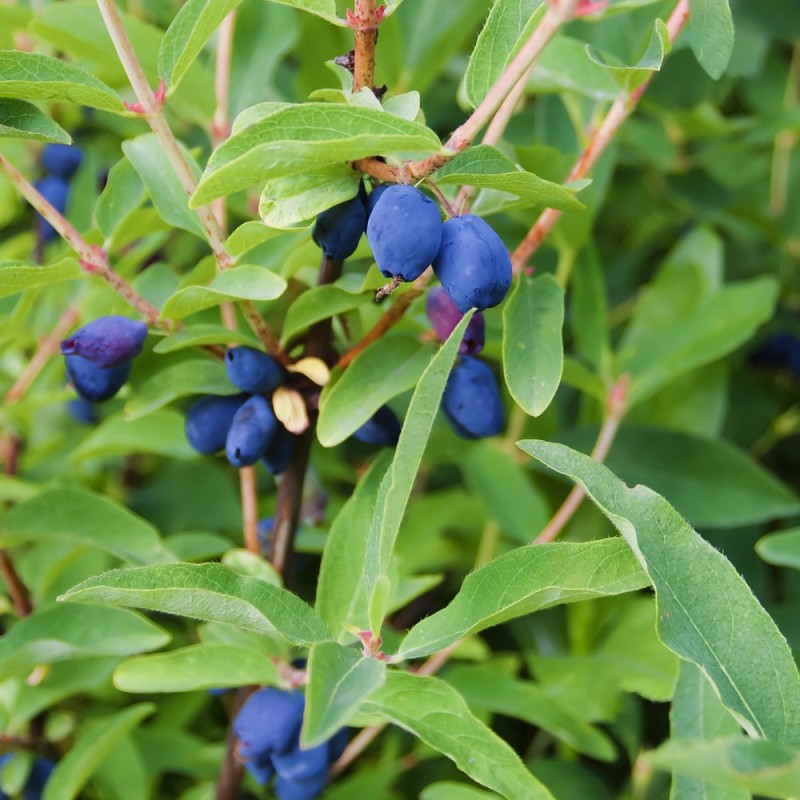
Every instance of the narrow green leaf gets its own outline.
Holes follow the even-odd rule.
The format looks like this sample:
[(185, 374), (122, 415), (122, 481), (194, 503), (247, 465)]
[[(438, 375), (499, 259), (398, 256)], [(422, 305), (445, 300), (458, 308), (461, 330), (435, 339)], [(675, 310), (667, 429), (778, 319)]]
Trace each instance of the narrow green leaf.
[(0, 99), (0, 138), (22, 138), (40, 141), (70, 144), (72, 140), (69, 134), (37, 107), (31, 103), (16, 99)]
[(734, 43), (734, 24), (728, 0), (690, 0), (689, 30), (691, 47), (698, 61), (709, 76), (716, 80), (722, 77), (730, 61)]
[(178, 84), (188, 68), (196, 58), (219, 25), (228, 13), (238, 6), (241, 0), (187, 0), (179, 9), (163, 36), (158, 54), (158, 72), (172, 89)]
[(399, 672), (390, 672), (383, 688), (371, 696), (362, 706), (363, 711), (380, 715), (415, 735), (428, 745), (453, 760), (457, 767), (475, 781), (500, 794), (508, 800), (553, 800), (552, 795), (525, 767), (516, 754), (508, 745), (474, 716), (458, 693), (441, 680)]
[(58, 763), (46, 785), (41, 800), (74, 800), (79, 797), (84, 786), (119, 742), (145, 718), (156, 710), (156, 705), (149, 703), (141, 703), (127, 708), (101, 720), (93, 720), (83, 728), (69, 751)]
[(441, 145), (435, 133), (422, 124), (405, 120), (379, 110), (340, 104), (304, 103), (284, 108), (235, 133), (212, 154), (200, 184), (191, 201), (192, 208), (204, 204), (214, 199), (257, 184), (265, 180), (303, 173), (327, 164), (349, 161), (379, 153), (386, 155), (399, 152), (427, 155), (441, 151)]
[(0, 52), (0, 97), (28, 100), (60, 100), (122, 114), (124, 109), (118, 96), (105, 84), (83, 69), (50, 56), (13, 50)]
[(5, 545), (36, 541), (61, 540), (81, 546), (101, 549), (131, 563), (155, 563), (171, 560), (156, 531), (151, 524), (105, 496), (82, 489), (66, 487), (55, 487), (46, 489), (31, 499), (12, 508), (4, 518), (0, 541)]
[(0, 261), (0, 297), (6, 297), (25, 290), (80, 277), (82, 272), (76, 260), (72, 258), (64, 258), (50, 265), (37, 266), (16, 261)]
[(365, 349), (349, 366), (339, 379), (325, 387), (320, 398), (320, 414), (317, 427), (317, 436), (322, 446), (331, 447), (345, 440), (362, 425), (383, 405), (393, 397), (415, 386), (431, 360), (431, 349), (420, 344), (416, 338), (408, 335), (391, 335), (382, 338)]
[(315, 323), (352, 310), (368, 302), (372, 298), (367, 294), (355, 294), (344, 290), (334, 285), (324, 285), (309, 289), (301, 294), (289, 308), (287, 312), (282, 333), (282, 341), (286, 343)]
[(180, 692), (243, 686), (254, 684), (277, 684), (279, 680), (276, 665), (261, 652), (238, 646), (219, 643), (200, 643), (169, 652), (129, 658), (119, 664), (114, 673), (113, 680), (115, 686), (122, 691), (140, 693)]
[(561, 210), (578, 210), (585, 206), (575, 198), (575, 190), (541, 178), (522, 169), (495, 148), (488, 145), (475, 145), (454, 158), (435, 174), (436, 183), (468, 185), (484, 188), (496, 189), (516, 195), (531, 205), (539, 207), (550, 207)]
[[(656, 750), (645, 755), (646, 762), (654, 768), (702, 779), (719, 788), (718, 796), (728, 798), (749, 798), (753, 794), (763, 797), (784, 799), (797, 797), (800, 784), (800, 752), (769, 741), (748, 739), (738, 736), (709, 742), (681, 741), (670, 740)], [(729, 790), (722, 794), (723, 789)]]
[(325, 625), (309, 606), (296, 595), (258, 579), (241, 575), (219, 564), (208, 563), (196, 565), (183, 564), (116, 570), (87, 579), (61, 596), (58, 600), (129, 606), (207, 621), (222, 622), (250, 631), (267, 635), (279, 634), (293, 644), (309, 644), (331, 638)]
[(791, 567), (800, 570), (800, 527), (765, 535), (756, 543), (756, 552), (767, 563), (779, 566)]
[(163, 630), (136, 613), (111, 607), (91, 606), (79, 611), (73, 607), (58, 606), (36, 610), (34, 614), (16, 623), (0, 640), (0, 675), (28, 674), (37, 665), (97, 656), (126, 656), (157, 649), (168, 643), (171, 637)]
[(627, 546), (615, 538), (585, 543), (557, 543), (519, 548), (503, 555), (468, 575), (454, 599), (444, 608), (413, 626), (399, 648), (398, 656), (408, 659), (421, 657), (435, 652), (471, 634), (514, 618), (559, 604), (634, 591), (648, 585), (647, 579)]
[(229, 395), (236, 394), (239, 390), (230, 382), (225, 365), (222, 361), (205, 358), (194, 358), (187, 361), (169, 366), (155, 373), (140, 385), (125, 406), (125, 416), (131, 420), (147, 415), (181, 397), (200, 394)]
[(327, 740), (339, 729), (348, 724), (359, 710), (361, 703), (384, 684), (386, 672), (386, 664), (373, 658), (365, 658), (356, 650), (331, 642), (314, 644), (310, 652), (308, 668), (309, 672), (304, 720), (301, 735), (301, 745), (305, 748), (313, 747)]
[(210, 344), (223, 344), (234, 343), (247, 345), (257, 348), (261, 345), (252, 333), (243, 331), (233, 331), (221, 325), (207, 324), (199, 324), (185, 327), (185, 328), (161, 339), (153, 348), (154, 352), (162, 354), (169, 353), (192, 347)]
[(105, 237), (110, 237), (132, 211), (140, 207), (145, 199), (145, 187), (138, 173), (131, 162), (126, 158), (122, 158), (109, 171), (107, 182), (98, 200), (95, 210), (95, 217), (98, 226)]
[(681, 657), (698, 665), (711, 681), (725, 706), (748, 732), (795, 748), (800, 742), (800, 676), (785, 639), (732, 565), (697, 534), (662, 497), (642, 485), (630, 489), (605, 467), (587, 457), (558, 444), (530, 440), (518, 444), (523, 450), (552, 469), (569, 476), (581, 485), (625, 538), (654, 584), (659, 615), (658, 629), (663, 643)]
[(373, 518), (367, 538), (363, 571), (365, 590), (368, 601), (370, 626), (374, 635), (378, 634), (388, 605), (390, 593), (389, 567), (395, 543), (450, 372), (454, 363), (465, 331), (474, 312), (472, 308), (462, 319), (425, 369), (414, 390), (392, 463), (384, 475), (378, 494)]
[(503, 309), (503, 369), (509, 392), (521, 408), (531, 416), (538, 416), (546, 410), (554, 396), (560, 383), (563, 366), (562, 332), (564, 317), (564, 290), (550, 274), (532, 279), (522, 275)]
[(161, 312), (163, 318), (181, 319), (204, 309), (216, 306), (228, 301), (239, 300), (273, 300), (283, 294), (287, 285), (283, 278), (265, 268), (252, 265), (240, 265), (234, 268), (217, 273), (208, 286), (188, 286), (179, 290), (166, 301)]

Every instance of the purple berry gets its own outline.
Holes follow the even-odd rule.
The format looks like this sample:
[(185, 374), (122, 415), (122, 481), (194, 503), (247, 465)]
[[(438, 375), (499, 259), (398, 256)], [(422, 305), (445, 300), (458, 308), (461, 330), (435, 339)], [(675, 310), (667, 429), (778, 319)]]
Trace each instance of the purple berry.
[(285, 373), (280, 364), (266, 354), (253, 348), (243, 346), (228, 349), (225, 355), (225, 363), (228, 376), (231, 382), (242, 391), (252, 393), (270, 393), (283, 383), (285, 379)]
[(504, 424), (504, 411), (497, 384), (491, 370), (485, 363), (471, 356), (463, 356), (453, 369), (448, 379), (442, 400), (442, 410), (457, 434), (463, 438), (476, 439), (494, 436), (501, 432)]
[(272, 441), (277, 431), (278, 423), (268, 400), (263, 395), (253, 395), (235, 412), (225, 443), (226, 456), (232, 465), (239, 468), (254, 464), (262, 457)]
[(103, 368), (88, 360), (77, 355), (68, 355), (65, 359), (66, 372), (75, 389), (81, 397), (92, 402), (101, 402), (111, 398), (116, 394), (129, 377), (131, 369), (131, 362), (126, 362), (110, 368)]
[(211, 455), (224, 449), (231, 424), (236, 413), (248, 398), (245, 393), (233, 396), (221, 396), (207, 395), (194, 402), (187, 411), (185, 421), (185, 435), (191, 447), (199, 453)]
[(41, 165), (46, 172), (64, 179), (69, 180), (78, 169), (83, 160), (83, 153), (79, 147), (73, 145), (57, 144), (47, 144), (43, 149), (41, 155)]
[(110, 368), (131, 360), (140, 353), (147, 334), (147, 327), (143, 322), (116, 315), (110, 315), (96, 319), (81, 328), (70, 337), (61, 342), (61, 351), (63, 355), (76, 355), (93, 362), (97, 367)]
[[(443, 287), (434, 287), (428, 291), (426, 298), (426, 314), (437, 337), (443, 342), (448, 338), (463, 316)], [(476, 312), (468, 325), (459, 348), (459, 355), (476, 355), (483, 349), (485, 337), (485, 322), (482, 312)]]

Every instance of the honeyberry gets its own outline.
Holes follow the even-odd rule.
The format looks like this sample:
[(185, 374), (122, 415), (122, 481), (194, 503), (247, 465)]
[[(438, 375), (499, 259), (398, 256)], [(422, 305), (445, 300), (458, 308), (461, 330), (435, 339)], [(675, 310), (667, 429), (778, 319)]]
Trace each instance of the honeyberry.
[[(44, 198), (61, 214), (65, 213), (69, 194), (69, 185), (63, 178), (56, 176), (47, 176), (34, 183), (35, 187)], [(52, 241), (58, 234), (54, 227), (37, 212), (37, 235), (45, 242)]]
[[(22, 790), (22, 796), (23, 800), (40, 800), (48, 780), (55, 766), (51, 760), (41, 757), (37, 757), (33, 762), (26, 783)], [(0, 770), (2, 770), (3, 766), (14, 759), (13, 753), (5, 753), (0, 756)], [(0, 790), (0, 800), (9, 800), (7, 795)]]
[(280, 777), (290, 781), (306, 781), (320, 775), (326, 776), (329, 758), (329, 742), (325, 742), (307, 750), (300, 749), (299, 737), (291, 749), (281, 753), (275, 752), (272, 757), (273, 766)]
[(267, 687), (257, 691), (249, 697), (239, 712), (233, 724), (233, 729), (238, 741), (238, 753), (245, 762), (262, 760), (265, 755), (285, 752), (291, 749), (299, 736), (304, 706), (304, 698), (300, 692), (288, 692), (272, 687)]
[(381, 184), (374, 187), (367, 197), (366, 205), (367, 219), (370, 216), (376, 204), (383, 194), (390, 186), (390, 184)]
[(284, 382), (285, 376), (284, 370), (276, 361), (266, 354), (253, 348), (243, 346), (228, 349), (225, 355), (225, 363), (228, 377), (235, 386), (243, 391), (251, 393), (270, 393)]
[(374, 415), (353, 434), (354, 438), (364, 443), (377, 446), (393, 446), (397, 444), (401, 430), (401, 425), (393, 411), (387, 406), (381, 406)]
[(367, 215), (365, 204), (360, 193), (356, 197), (332, 207), (321, 213), (317, 217), (312, 230), (313, 241), (320, 247), (327, 258), (338, 260), (342, 260), (351, 256), (356, 249), (366, 225)]
[(502, 430), (504, 422), (504, 411), (497, 384), (490, 368), (483, 362), (471, 356), (463, 356), (454, 367), (448, 379), (442, 399), (442, 410), (457, 434), (463, 438), (476, 439), (497, 435)]
[(139, 321), (116, 315), (110, 315), (96, 319), (79, 329), (70, 337), (61, 342), (61, 352), (65, 355), (78, 355), (102, 368), (110, 368), (129, 361), (140, 353), (147, 334), (147, 326)]
[(273, 475), (278, 475), (283, 473), (289, 465), (294, 449), (294, 443), (295, 437), (280, 424), (278, 424), (276, 432), (272, 440), (263, 454), (262, 461), (269, 472)]
[(79, 167), (83, 160), (83, 153), (79, 147), (73, 145), (57, 144), (47, 144), (43, 149), (41, 156), (41, 165), (46, 172), (67, 180), (71, 178)]
[(186, 438), (192, 448), (202, 454), (211, 455), (225, 448), (227, 437), (235, 414), (247, 399), (248, 395), (240, 394), (233, 396), (223, 396), (207, 395), (194, 402), (187, 411), (184, 425)]
[(93, 425), (97, 423), (99, 418), (97, 409), (94, 403), (79, 396), (80, 397), (70, 399), (66, 404), (66, 408), (71, 417), (77, 422), (84, 425)]
[(101, 402), (109, 399), (115, 395), (128, 379), (132, 366), (130, 361), (108, 368), (103, 368), (88, 360), (77, 355), (67, 355), (65, 359), (66, 372), (73, 386), (80, 396), (87, 400), (94, 402)]
[(285, 778), (279, 774), (275, 784), (275, 792), (278, 800), (315, 800), (324, 790), (327, 783), (327, 769), (313, 778), (301, 781), (295, 781)]
[[(426, 314), (437, 337), (442, 341), (448, 338), (463, 316), (443, 287), (434, 287), (428, 291), (426, 298)], [(482, 312), (476, 312), (470, 320), (459, 348), (459, 354), (466, 355), (475, 355), (483, 349), (485, 337), (485, 322)]]
[(264, 453), (275, 435), (278, 423), (268, 400), (261, 395), (253, 395), (235, 413), (227, 435), (225, 448), (227, 457), (232, 466), (241, 467), (255, 464)]
[(367, 237), (378, 267), (385, 277), (398, 277), (405, 281), (414, 281), (430, 265), (439, 250), (442, 234), (442, 225), (439, 210), (435, 203), (415, 187), (396, 185), (387, 188), (381, 195), (374, 207), (367, 223)]
[(474, 307), (480, 311), (498, 304), (503, 300), (511, 284), (512, 274), (511, 262), (506, 248), (499, 236), (484, 220), (474, 215), (466, 215), (448, 220), (442, 227), (441, 246), (433, 263), (434, 271), (457, 308), (463, 313)]

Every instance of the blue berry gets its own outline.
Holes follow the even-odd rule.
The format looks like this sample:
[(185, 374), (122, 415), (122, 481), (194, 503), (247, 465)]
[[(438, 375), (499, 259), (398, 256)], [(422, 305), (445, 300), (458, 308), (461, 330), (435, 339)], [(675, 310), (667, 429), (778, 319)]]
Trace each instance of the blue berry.
[(83, 160), (83, 151), (78, 147), (73, 145), (57, 144), (47, 144), (43, 149), (41, 155), (41, 166), (49, 174), (68, 180), (72, 177), (79, 167)]
[(231, 382), (242, 391), (252, 393), (270, 393), (283, 383), (285, 379), (285, 373), (281, 365), (265, 353), (252, 348), (243, 346), (229, 349), (225, 355), (225, 363), (228, 376)]
[[(51, 760), (40, 757), (36, 757), (33, 763), (26, 783), (22, 791), (22, 796), (23, 800), (40, 800), (45, 787), (55, 766)], [(0, 756), (0, 769), (14, 758), (13, 753), (5, 753)], [(0, 790), (0, 800), (9, 800), (8, 796)]]
[(97, 423), (99, 418), (98, 412), (94, 403), (82, 397), (79, 397), (70, 399), (66, 404), (66, 408), (71, 417), (77, 422), (84, 425), (93, 425)]
[(233, 418), (248, 397), (245, 393), (233, 396), (221, 396), (207, 395), (194, 402), (187, 411), (185, 421), (185, 435), (191, 447), (201, 454), (211, 455), (224, 449)]
[(272, 687), (268, 687), (259, 690), (250, 696), (239, 712), (233, 724), (233, 730), (237, 738), (239, 755), (246, 762), (250, 761), (259, 762), (268, 754), (285, 752), (291, 750), (299, 736), (304, 706), (304, 698), (301, 692), (288, 692)]
[[(437, 337), (442, 341), (448, 338), (463, 316), (443, 287), (434, 287), (428, 291), (426, 298), (426, 314)], [(480, 312), (476, 312), (468, 325), (459, 348), (459, 355), (476, 355), (483, 349), (485, 338), (485, 326), (484, 315)]]
[(278, 475), (283, 473), (290, 463), (294, 450), (295, 436), (279, 424), (272, 440), (265, 451), (261, 460), (271, 475)]
[(434, 271), (457, 308), (462, 314), (474, 307), (480, 311), (499, 304), (508, 292), (512, 278), (512, 266), (506, 247), (495, 231), (482, 219), (472, 214), (447, 220), (442, 227), (441, 246), (433, 263)]
[(352, 199), (334, 206), (321, 213), (317, 217), (312, 230), (312, 237), (315, 243), (320, 247), (327, 258), (338, 260), (343, 260), (351, 256), (356, 249), (366, 226), (367, 214), (363, 199), (360, 194)]
[(101, 402), (114, 396), (128, 379), (131, 369), (131, 362), (126, 362), (110, 368), (103, 368), (88, 360), (77, 355), (66, 355), (65, 362), (67, 375), (78, 394), (85, 399), (94, 402)]
[(329, 746), (327, 741), (307, 750), (300, 749), (299, 738), (293, 748), (283, 753), (273, 753), (272, 762), (278, 775), (288, 781), (306, 781), (322, 775), (327, 777), (327, 770), (329, 762)]
[(390, 186), (390, 184), (382, 184), (375, 186), (368, 196), (366, 201), (367, 219), (370, 216), (376, 204), (383, 194)]
[(328, 780), (327, 770), (321, 774), (303, 781), (286, 779), (279, 775), (276, 781), (275, 788), (276, 796), (278, 800), (315, 800), (324, 790)]
[(227, 436), (225, 448), (228, 460), (235, 467), (254, 465), (267, 449), (277, 432), (278, 424), (268, 400), (261, 395), (253, 395), (235, 413)]
[(329, 758), (330, 762), (332, 763), (338, 760), (342, 755), (346, 747), (349, 742), (350, 738), (347, 728), (341, 728), (328, 742), (330, 751)]
[(414, 281), (430, 265), (439, 250), (442, 234), (442, 225), (439, 210), (435, 203), (415, 187), (398, 185), (388, 187), (377, 201), (367, 223), (367, 237), (378, 267), (385, 277), (399, 277), (405, 281)]
[(476, 439), (497, 435), (502, 430), (504, 423), (504, 411), (497, 384), (493, 374), (486, 364), (472, 356), (464, 356), (454, 367), (448, 379), (442, 401), (442, 410), (457, 434), (463, 438)]
[(273, 765), (271, 756), (268, 755), (258, 760), (246, 762), (246, 767), (248, 772), (259, 785), (264, 785), (275, 775), (275, 769)]
[(353, 433), (354, 438), (364, 443), (377, 446), (393, 446), (397, 444), (401, 430), (401, 425), (393, 411), (387, 406), (382, 406), (369, 420)]
[(99, 367), (106, 368), (113, 367), (131, 360), (141, 352), (147, 333), (147, 327), (143, 322), (116, 315), (110, 315), (96, 319), (79, 329), (70, 337), (61, 342), (61, 354), (66, 355), (77, 355), (90, 361)]
[[(64, 214), (67, 206), (69, 191), (69, 185), (63, 178), (55, 176), (47, 176), (37, 181), (34, 185), (41, 195), (60, 213)], [(37, 234), (45, 243), (53, 240), (58, 235), (55, 229), (37, 212)]]

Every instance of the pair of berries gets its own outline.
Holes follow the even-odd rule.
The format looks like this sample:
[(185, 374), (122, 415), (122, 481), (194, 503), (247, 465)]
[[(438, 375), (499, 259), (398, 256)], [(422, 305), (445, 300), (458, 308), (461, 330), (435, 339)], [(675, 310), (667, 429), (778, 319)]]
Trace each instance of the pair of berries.
[[(83, 160), (83, 154), (79, 147), (60, 144), (49, 144), (44, 147), (41, 156), (41, 164), (45, 172), (45, 176), (35, 183), (35, 187), (44, 198), (61, 214), (65, 212), (69, 195), (69, 182)], [(57, 236), (57, 232), (42, 216), (37, 213), (37, 235), (42, 242), (49, 242)]]
[(93, 403), (108, 400), (116, 394), (129, 377), (133, 359), (141, 352), (148, 330), (144, 323), (117, 315), (110, 315), (92, 321), (61, 342), (61, 352), (65, 357), (66, 371), (71, 382), (82, 399)]
[(322, 744), (307, 750), (301, 749), (299, 739), (305, 701), (304, 695), (297, 691), (287, 691), (270, 687), (254, 692), (239, 711), (232, 727), (237, 740), (237, 755), (253, 778), (262, 786), (275, 776), (275, 793), (278, 800), (314, 800), (322, 793), (327, 783), (329, 767), (342, 753), (347, 743), (347, 734), (344, 729)]
[(190, 445), (199, 453), (212, 455), (224, 449), (229, 462), (237, 468), (254, 465), (260, 458), (272, 474), (279, 474), (285, 470), (291, 458), (295, 439), (276, 418), (269, 397), (287, 378), (282, 366), (263, 352), (247, 347), (236, 347), (226, 351), (225, 360), (228, 377), (233, 385), (242, 391), (239, 395), (227, 396), (207, 395), (194, 402), (187, 411), (185, 423), (185, 434)]

